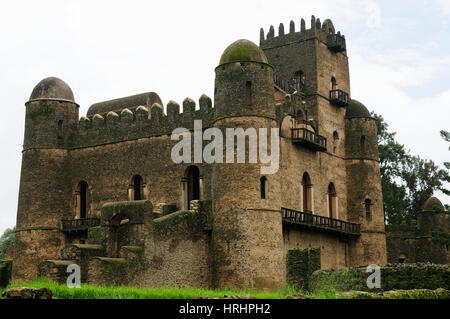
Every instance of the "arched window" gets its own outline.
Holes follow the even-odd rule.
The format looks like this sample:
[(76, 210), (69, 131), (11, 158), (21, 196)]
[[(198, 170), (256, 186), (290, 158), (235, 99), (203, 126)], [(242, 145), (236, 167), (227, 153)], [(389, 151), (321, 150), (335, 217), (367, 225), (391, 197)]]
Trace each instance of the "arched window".
[(366, 153), (366, 138), (363, 134), (363, 136), (361, 136), (360, 146), (361, 150), (361, 153), (364, 154)]
[(335, 77), (333, 76), (331, 79), (331, 89), (333, 90), (337, 90), (338, 88), (337, 82)]
[(369, 221), (372, 219), (371, 208), (372, 204), (370, 199), (366, 199), (364, 203), (365, 209), (366, 220)]
[(88, 201), (87, 196), (88, 186), (87, 182), (83, 181), (81, 181), (78, 188), (79, 194), (79, 219), (83, 219), (87, 217), (88, 205)]
[(329, 217), (332, 218), (337, 219), (337, 194), (333, 183), (330, 183), (328, 187), (328, 199), (329, 213)]
[(191, 209), (190, 204), (191, 200), (199, 200), (200, 198), (200, 172), (198, 168), (199, 167), (192, 165), (194, 166), (189, 166), (186, 171), (187, 187), (187, 209)]
[(266, 199), (267, 185), (267, 178), (264, 176), (263, 175), (260, 179), (260, 187), (261, 199)]
[(303, 123), (305, 120), (305, 115), (303, 110), (299, 109), (297, 110), (297, 114), (296, 118), (299, 123)]
[(339, 135), (337, 131), (334, 131), (333, 134), (333, 153), (336, 153), (337, 149), (338, 139), (339, 141)]
[(302, 70), (301, 70), (294, 72), (293, 83), (293, 84), (296, 90), (298, 91), (302, 91), (304, 83), (304, 74)]
[(63, 138), (63, 122), (64, 121), (60, 120), (58, 122), (58, 140), (64, 139)]
[(132, 180), (132, 184), (133, 196), (132, 195), (133, 200), (142, 200), (144, 199), (143, 192), (143, 180), (141, 176), (139, 175), (135, 175)]
[(246, 82), (245, 95), (245, 105), (247, 106), (251, 106), (252, 104), (252, 82), (248, 81)]
[(303, 175), (302, 181), (303, 199), (303, 211), (306, 212), (312, 212), (312, 185), (311, 180), (308, 173), (306, 171)]

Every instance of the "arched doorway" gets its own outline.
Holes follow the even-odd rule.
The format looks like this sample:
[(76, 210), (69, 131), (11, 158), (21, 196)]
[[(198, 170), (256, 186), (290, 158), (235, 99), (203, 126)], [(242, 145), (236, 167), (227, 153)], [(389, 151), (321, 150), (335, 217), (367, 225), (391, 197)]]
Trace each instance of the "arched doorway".
[(193, 165), (187, 168), (185, 176), (187, 180), (187, 208), (191, 210), (190, 203), (193, 200), (199, 200), (200, 198), (200, 172), (198, 168), (198, 167)]

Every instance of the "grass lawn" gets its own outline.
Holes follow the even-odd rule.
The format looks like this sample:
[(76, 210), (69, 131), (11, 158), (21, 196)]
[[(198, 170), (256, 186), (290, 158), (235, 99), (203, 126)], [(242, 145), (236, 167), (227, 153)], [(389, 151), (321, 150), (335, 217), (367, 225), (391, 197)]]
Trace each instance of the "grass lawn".
[[(119, 287), (105, 287), (82, 284), (80, 288), (69, 288), (64, 284), (59, 284), (44, 278), (38, 278), (30, 282), (9, 284), (9, 288), (20, 287), (24, 286), (36, 288), (47, 287), (53, 292), (54, 298), (65, 299), (195, 299), (206, 296), (213, 298), (215, 297), (234, 296), (245, 296), (249, 295), (253, 298), (260, 299), (273, 299), (284, 298), (296, 294), (303, 294), (316, 299), (336, 299), (335, 292), (322, 292), (313, 294), (297, 291), (290, 287), (286, 287), (276, 292), (270, 292), (255, 290), (239, 290), (225, 289), (215, 290), (203, 288), (190, 288), (168, 287), (153, 288)], [(0, 297), (2, 291), (0, 288)]]

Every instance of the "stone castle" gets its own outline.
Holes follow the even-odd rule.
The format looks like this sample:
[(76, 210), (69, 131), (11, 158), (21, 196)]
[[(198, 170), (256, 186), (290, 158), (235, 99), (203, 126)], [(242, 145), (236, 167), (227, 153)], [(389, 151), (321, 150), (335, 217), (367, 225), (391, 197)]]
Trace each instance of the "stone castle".
[[(192, 99), (185, 98), (181, 114), (179, 104), (169, 100), (165, 111), (161, 98), (153, 92), (93, 104), (85, 116), (79, 117), (79, 107), (69, 86), (60, 79), (48, 78), (38, 83), (26, 104), (26, 116), (13, 268), (13, 279), (27, 280), (40, 275), (65, 282), (67, 265), (80, 264), (83, 282), (142, 286), (247, 287), (275, 289), (286, 284), (288, 251), (299, 249), (319, 251), (320, 269), (336, 269), (352, 266), (387, 263), (386, 242), (375, 122), (364, 105), (351, 98), (348, 60), (345, 37), (336, 31), (331, 20), (320, 21), (313, 16), (309, 29), (302, 18), (299, 31), (292, 20), (287, 32), (281, 23), (277, 37), (272, 26), (267, 34), (261, 29), (259, 46), (247, 40), (236, 41), (226, 48), (215, 71), (214, 102), (205, 95), (200, 96), (198, 108)], [(261, 176), (259, 163), (173, 163), (170, 152), (177, 141), (170, 139), (174, 128), (185, 127), (192, 133), (195, 119), (202, 120), (203, 128), (214, 127), (224, 131), (228, 128), (279, 128), (280, 168), (275, 174)]]

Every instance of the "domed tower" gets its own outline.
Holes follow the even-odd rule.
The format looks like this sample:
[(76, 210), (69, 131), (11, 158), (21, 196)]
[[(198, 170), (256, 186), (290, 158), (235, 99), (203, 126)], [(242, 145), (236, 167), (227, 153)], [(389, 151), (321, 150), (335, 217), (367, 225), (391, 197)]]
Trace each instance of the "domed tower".
[(386, 253), (386, 241), (379, 162), (377, 132), (376, 123), (365, 106), (356, 100), (350, 100), (345, 117), (345, 135), (347, 182), (347, 200), (348, 218), (350, 222), (361, 224), (361, 237), (350, 246), (350, 259), (353, 265), (385, 264), (387, 260)]
[(13, 267), (13, 278), (23, 280), (31, 279), (37, 275), (37, 266), (40, 261), (47, 259), (59, 259), (59, 250), (64, 243), (64, 237), (60, 230), (60, 220), (70, 214), (71, 189), (66, 161), (67, 151), (64, 147), (69, 144), (72, 131), (77, 128), (79, 106), (75, 103), (72, 91), (66, 83), (56, 78), (50, 77), (39, 82), (33, 90), (29, 100), (26, 105), (25, 135), (22, 156), (22, 163), (17, 216), (17, 230), (15, 244), (17, 254)]
[[(256, 132), (258, 138), (245, 137), (245, 163), (238, 163), (235, 155), (233, 163), (227, 163), (225, 153), (223, 163), (214, 163), (212, 181), (213, 206), (214, 212), (213, 245), (214, 256), (213, 283), (215, 287), (254, 287), (272, 289), (280, 288), (285, 282), (285, 267), (280, 206), (280, 186), (278, 174), (261, 175), (261, 166), (267, 165), (259, 163), (249, 163), (249, 147), (257, 150), (257, 141), (260, 135), (260, 128), (267, 128), (268, 154), (278, 151), (271, 143), (270, 128), (279, 128), (278, 122), (275, 118), (273, 68), (268, 63), (264, 53), (258, 46), (247, 40), (240, 40), (231, 44), (224, 52), (216, 69), (215, 90), (215, 109), (216, 115), (214, 126), (220, 129), (225, 141), (230, 138), (228, 129), (242, 128), (247, 133)], [(232, 148), (236, 151), (237, 137)]]

